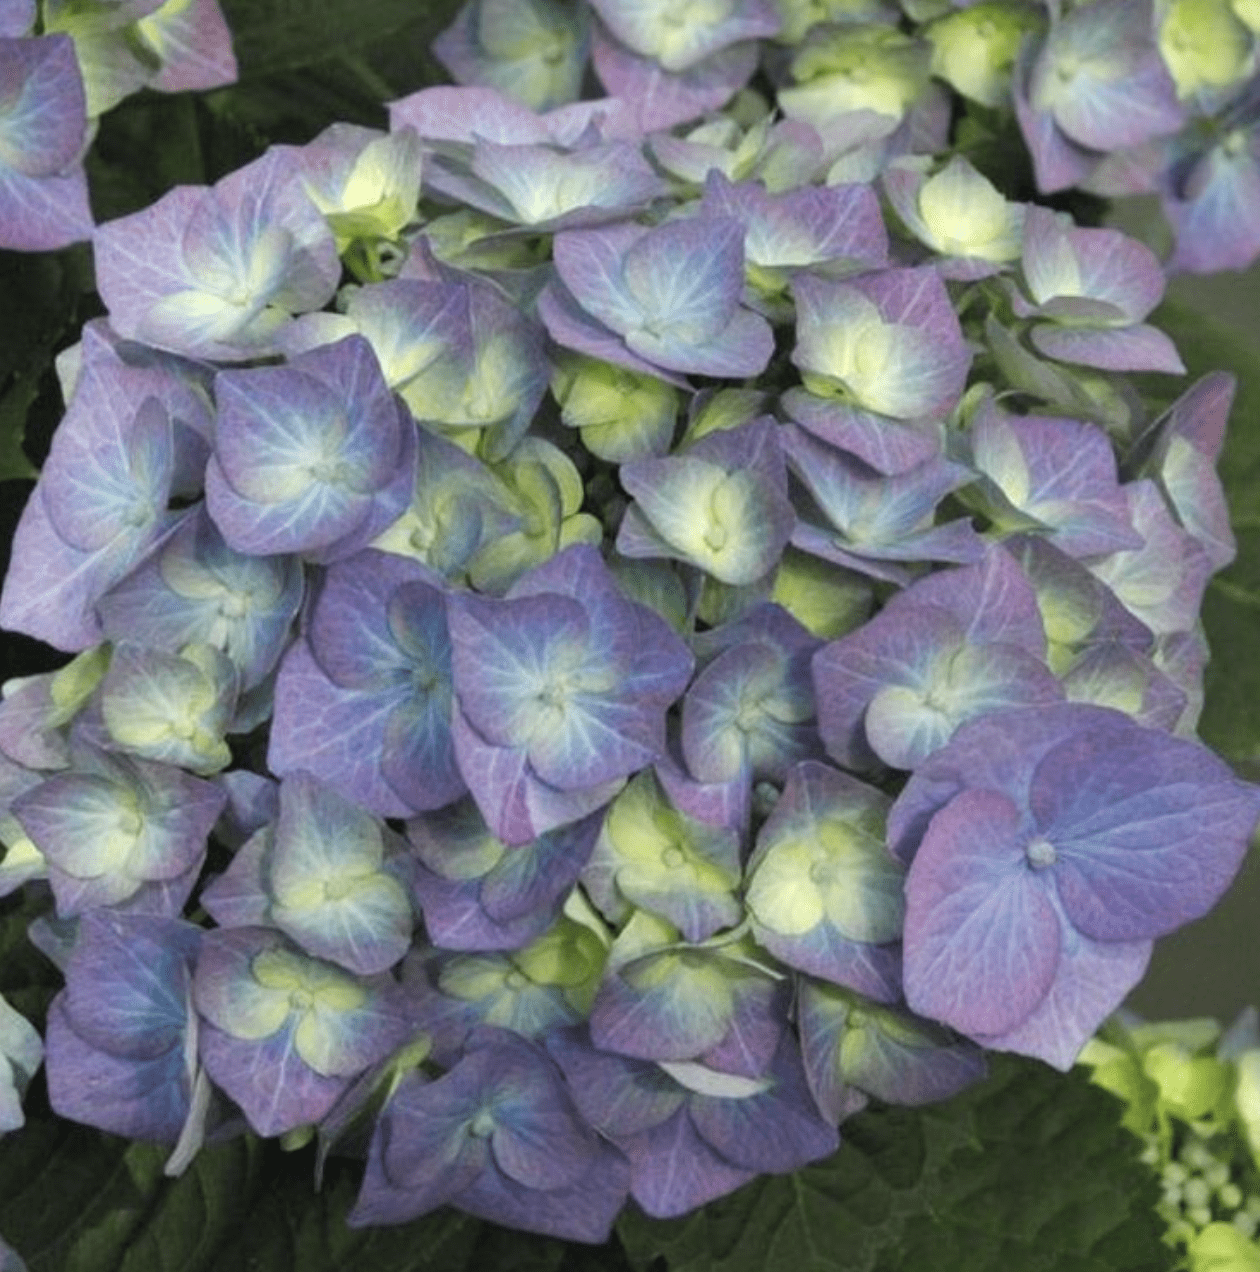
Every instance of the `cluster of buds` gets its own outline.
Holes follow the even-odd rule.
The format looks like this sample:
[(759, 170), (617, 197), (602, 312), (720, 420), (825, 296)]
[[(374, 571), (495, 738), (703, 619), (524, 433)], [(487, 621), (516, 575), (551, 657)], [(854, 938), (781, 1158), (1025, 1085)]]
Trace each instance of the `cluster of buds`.
[(1124, 1125), (1142, 1141), (1141, 1158), (1158, 1173), (1162, 1190), (1158, 1209), (1166, 1224), (1166, 1241), (1184, 1254), (1190, 1272), (1207, 1272), (1228, 1267), (1243, 1272), (1260, 1267), (1260, 1035), (1255, 1008), (1247, 1008), (1227, 1031), (1209, 1018), (1148, 1024), (1121, 1012), (1081, 1052), (1081, 1063), (1089, 1067), (1093, 1080), (1125, 1101)]

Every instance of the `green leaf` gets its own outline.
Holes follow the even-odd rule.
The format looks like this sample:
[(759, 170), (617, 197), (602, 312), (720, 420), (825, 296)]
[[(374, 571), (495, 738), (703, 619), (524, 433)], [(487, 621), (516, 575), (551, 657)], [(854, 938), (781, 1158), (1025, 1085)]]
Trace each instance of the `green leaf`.
[(79, 326), (84, 296), (93, 288), (89, 250), (82, 246), (55, 253), (0, 253), (0, 279), (5, 303), (0, 309), (0, 480), (35, 477), (36, 469), (23, 447), (34, 405), (46, 389), (53, 397), (52, 356)]
[(413, 0), (359, 0), (355, 4), (331, 3), (327, 0), (223, 0), (222, 7), (231, 28), (242, 81), (278, 71), (300, 68), (393, 38), (404, 38), (420, 58), (435, 35), (451, 21), (462, 0), (435, 0), (420, 6)]
[(52, 912), (52, 900), (40, 896), (38, 890), (28, 887), (0, 900), (0, 992), (13, 1008), (28, 1018), (42, 1033), (48, 1004), (63, 982), (59, 971), (27, 938), (29, 923), (36, 918)]
[(313, 1152), (284, 1153), (277, 1144), (245, 1135), (202, 1150), (182, 1177), (170, 1180), (162, 1172), (169, 1151), (161, 1146), (133, 1143), (55, 1118), (46, 1110), (31, 1108), (26, 1127), (0, 1140), (0, 1233), (26, 1259), (30, 1272), (317, 1272), (483, 1272), (630, 1272), (618, 1246), (586, 1247), (500, 1228), (446, 1208), (409, 1224), (365, 1229), (347, 1227), (346, 1216), (356, 1196), (361, 1167), (343, 1160), (329, 1162), (322, 1192), (313, 1188)]
[(1170, 299), (1156, 313), (1151, 321), (1173, 337), (1192, 379), (1219, 368), (1236, 375), (1238, 386), (1219, 469), (1230, 505), (1238, 546), (1238, 559), (1210, 582), (1203, 606), (1203, 620), (1212, 656), (1205, 675), (1206, 703), (1199, 730), (1203, 740), (1236, 765), (1245, 777), (1260, 778), (1260, 666), (1254, 652), (1260, 625), (1260, 344), (1221, 324), (1198, 306)]
[(160, 1175), (162, 1158), (143, 1145), (128, 1153), (125, 1141), (49, 1117), (32, 1116), (30, 1108), (26, 1125), (0, 1142), (0, 1233), (26, 1259), (30, 1272), (102, 1272), (116, 1267), (119, 1255), (147, 1210), (147, 1195)]
[(97, 135), (86, 159), (94, 216), (98, 222), (132, 213), (151, 204), (176, 185), (203, 185), (207, 179), (203, 156), (196, 98), (188, 94), (177, 95), (145, 93), (131, 96), (101, 119)]
[(1155, 1176), (1137, 1160), (1139, 1145), (1120, 1125), (1122, 1106), (1076, 1070), (1064, 1076), (1036, 1062), (997, 1056), (990, 1080), (947, 1103), (921, 1110), (879, 1107), (844, 1123), (841, 1150), (831, 1159), (792, 1176), (762, 1178), (729, 1197), (678, 1220), (656, 1221), (629, 1210), (617, 1225), (637, 1272), (646, 1272), (654, 1258), (663, 1255), (671, 1272), (901, 1272), (906, 1269), (958, 1272), (1155, 1272), (1173, 1267), (1173, 1253), (1162, 1245)]

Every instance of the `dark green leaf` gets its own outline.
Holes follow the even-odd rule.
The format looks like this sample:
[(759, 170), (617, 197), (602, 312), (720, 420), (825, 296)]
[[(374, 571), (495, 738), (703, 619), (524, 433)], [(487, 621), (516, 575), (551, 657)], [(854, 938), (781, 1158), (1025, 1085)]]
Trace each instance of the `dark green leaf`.
[(163, 1157), (141, 1145), (128, 1152), (125, 1141), (49, 1117), (32, 1116), (29, 1107), (27, 1125), (0, 1142), (0, 1233), (26, 1259), (30, 1272), (105, 1272), (116, 1267), (119, 1256), (148, 1209), (148, 1196), (160, 1175)]
[(87, 161), (94, 216), (98, 222), (122, 216), (148, 206), (177, 184), (204, 184), (207, 179), (202, 150), (196, 98), (188, 94), (171, 95), (144, 92), (129, 98), (103, 117)]
[(330, 1163), (322, 1192), (314, 1192), (312, 1152), (284, 1153), (277, 1144), (248, 1136), (203, 1149), (183, 1176), (172, 1180), (162, 1174), (168, 1150), (159, 1146), (132, 1143), (53, 1118), (35, 1097), (26, 1127), (0, 1141), (0, 1233), (27, 1261), (31, 1272), (354, 1272), (568, 1272), (630, 1272), (618, 1246), (581, 1247), (488, 1225), (448, 1208), (406, 1225), (365, 1229), (349, 1228), (345, 1219), (356, 1195), (360, 1167), (341, 1160)]
[(1158, 1193), (1153, 1175), (1137, 1159), (1138, 1143), (1119, 1127), (1120, 1105), (1077, 1072), (1061, 1075), (1035, 1062), (998, 1057), (992, 1079), (948, 1103), (924, 1110), (880, 1108), (846, 1122), (841, 1150), (832, 1159), (791, 1176), (762, 1179), (690, 1216), (662, 1223), (628, 1211), (617, 1227), (636, 1270), (646, 1272), (655, 1257), (664, 1256), (671, 1272), (901, 1272), (906, 1269), (959, 1272), (1155, 1272), (1172, 1267), (1173, 1254), (1160, 1243), (1162, 1226), (1152, 1209)]
[[(84, 315), (84, 298), (93, 288), (89, 253), (85, 245), (57, 253), (21, 254), (0, 251), (0, 280), (5, 302), (0, 309), (0, 480), (35, 476), (35, 468), (23, 447), (33, 406), (43, 393), (57, 394), (51, 368), (54, 355), (72, 337)], [(46, 438), (32, 450), (36, 457), (46, 446)]]
[(281, 71), (303, 67), (393, 38), (414, 48), (417, 60), (425, 56), (433, 37), (452, 19), (462, 0), (435, 0), (419, 6), (415, 0), (360, 0), (354, 4), (332, 4), (325, 0), (223, 0), (223, 8), (234, 35), (234, 44), (242, 80)]

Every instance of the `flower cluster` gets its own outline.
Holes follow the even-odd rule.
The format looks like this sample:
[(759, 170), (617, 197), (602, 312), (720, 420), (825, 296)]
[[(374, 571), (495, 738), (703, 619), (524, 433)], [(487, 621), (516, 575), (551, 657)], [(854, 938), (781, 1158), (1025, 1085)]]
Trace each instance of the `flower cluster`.
[(1158, 1172), (1163, 1192), (1159, 1210), (1167, 1225), (1166, 1242), (1183, 1253), (1192, 1272), (1228, 1267), (1243, 1272), (1260, 1266), (1260, 1050), (1255, 1008), (1247, 1008), (1227, 1031), (1210, 1018), (1149, 1024), (1121, 1012), (1083, 1050), (1080, 1061), (1090, 1068), (1093, 1080), (1125, 1101), (1124, 1125), (1143, 1141), (1142, 1159)]
[(230, 33), (216, 0), (41, 0), (5, 0), (0, 6), (0, 248), (35, 251), (56, 248), (92, 238), (93, 225), (83, 161), (98, 118), (129, 94), (146, 87), (165, 92), (210, 88), (233, 82), (237, 74)]
[[(880, 19), (814, 30), (789, 60), (772, 41), (798, 19), (757, 0), (688, 9), (598, 0), (587, 15), (532, 2), (516, 45), (493, 25), (503, 6), (473, 6), (438, 46), (449, 62), (509, 61), (508, 88), (543, 77), (565, 99), (588, 46), (609, 97), (532, 109), (492, 86), (430, 88), (393, 104), (388, 133), (337, 124), (305, 147), (280, 146), (209, 188), (184, 187), (94, 233), (99, 290), (108, 310), (61, 365), (69, 406), (16, 533), (0, 621), (77, 656), (61, 671), (8, 684), (0, 710), (0, 887), (47, 889), (58, 918), (31, 929), (67, 976), (49, 1015), (46, 1064), (54, 1109), (118, 1133), (171, 1142), (171, 1170), (242, 1118), (259, 1134), (369, 1147), (357, 1223), (398, 1222), (447, 1203), (522, 1228), (599, 1241), (629, 1195), (652, 1215), (679, 1215), (765, 1172), (787, 1172), (835, 1150), (841, 1120), (868, 1101), (933, 1101), (981, 1075), (985, 1048), (1025, 1052), (1064, 1069), (1143, 973), (1154, 939), (1208, 911), (1231, 882), (1260, 813), (1260, 795), (1194, 738), (1206, 652), (1197, 617), (1204, 586), (1234, 551), (1215, 466), (1233, 389), (1215, 374), (1152, 407), (1130, 373), (1181, 373), (1172, 344), (1145, 320), (1164, 290), (1159, 261), (1136, 241), (1009, 198), (960, 155), (945, 156), (946, 91), (929, 80), (928, 45)], [(760, 65), (783, 117), (752, 93), (720, 109)]]
[[(667, 4), (637, 0), (594, 0), (576, 8), (551, 0), (526, 0), (519, 4), (471, 0), (434, 49), (457, 83), (492, 86), (542, 111), (573, 101), (589, 64), (610, 93), (636, 103), (653, 126), (667, 126), (719, 105), (749, 80), (758, 64), (757, 41), (774, 50), (764, 61), (779, 77), (778, 103), (788, 121), (814, 126), (834, 180), (866, 179), (881, 167), (907, 127), (936, 140), (922, 149), (943, 150), (951, 120), (942, 87), (952, 89), (965, 117), (952, 136), (981, 145), (1013, 110), (1029, 152), (1038, 191), (1046, 195), (1075, 187), (1108, 197), (1157, 195), (1175, 242), (1169, 268), (1197, 272), (1244, 268), (1260, 254), (1260, 14), (1252, 0), (984, 0), (966, 5), (943, 0), (845, 4), (835, 0), (735, 0), (703, 5), (680, 19)], [(689, 147), (674, 139), (655, 149), (658, 163), (703, 169), (712, 152), (728, 146), (734, 121), (700, 124)], [(729, 157), (749, 175), (776, 177), (790, 154), (815, 141), (789, 125), (760, 162), (749, 146)], [(973, 204), (973, 215), (960, 240), (986, 246), (979, 256), (1011, 247), (1000, 207)], [(927, 239), (942, 254), (959, 249)]]

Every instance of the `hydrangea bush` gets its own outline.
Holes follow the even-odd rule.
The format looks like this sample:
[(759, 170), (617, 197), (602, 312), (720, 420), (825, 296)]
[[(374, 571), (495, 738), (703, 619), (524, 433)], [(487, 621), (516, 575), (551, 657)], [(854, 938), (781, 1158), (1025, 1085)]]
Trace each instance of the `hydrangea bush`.
[[(473, 0), (433, 46), (454, 81), (391, 101), (388, 131), (343, 122), (93, 230), (96, 283), (105, 311), (57, 361), (67, 408), (15, 533), (0, 623), (73, 656), (61, 669), (7, 683), (0, 709), (0, 889), (47, 900), (29, 937), (65, 974), (42, 1041), (50, 1104), (60, 1116), (166, 1147), (170, 1175), (243, 1130), (367, 1160), (351, 1224), (400, 1224), (444, 1205), (531, 1232), (600, 1243), (629, 1199), (654, 1218), (679, 1217), (755, 1179), (828, 1159), (863, 1106), (936, 1102), (981, 1079), (989, 1052), (1016, 1052), (1065, 1071), (1145, 972), (1154, 940), (1210, 911), (1235, 877), (1260, 814), (1260, 793), (1196, 738), (1208, 652), (1199, 617), (1207, 582), (1236, 552), (1216, 466), (1234, 388), (1223, 372), (1188, 383), (1174, 342), (1148, 320), (1166, 287), (1160, 259), (1117, 229), (1079, 223), (985, 165), (982, 133), (1004, 119), (1027, 148), (1038, 191), (1159, 192), (1178, 237), (1170, 268), (1237, 266), (1259, 252), (1249, 109), (1257, 25), (1245, 6), (1095, 0), (1082, 6), (835, 6), (744, 0), (687, 9), (628, 0)], [(100, 4), (80, 40), (100, 55), (126, 18), (162, 53), (218, 32), (216, 8)], [(59, 5), (11, 27), (31, 119), (53, 119)], [(42, 1044), (4, 1009), (7, 1127)], [(200, 88), (222, 44), (153, 76), (157, 88)], [(68, 138), (40, 181), (63, 181), (81, 143)], [(99, 110), (135, 83), (122, 76), (88, 92)]]

